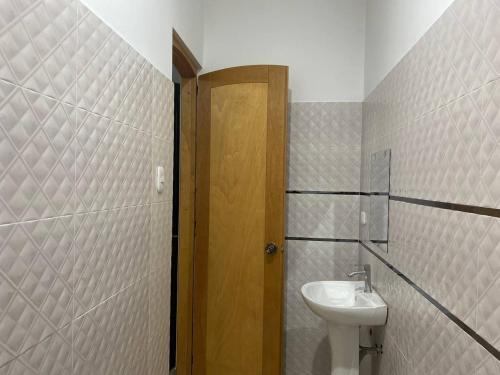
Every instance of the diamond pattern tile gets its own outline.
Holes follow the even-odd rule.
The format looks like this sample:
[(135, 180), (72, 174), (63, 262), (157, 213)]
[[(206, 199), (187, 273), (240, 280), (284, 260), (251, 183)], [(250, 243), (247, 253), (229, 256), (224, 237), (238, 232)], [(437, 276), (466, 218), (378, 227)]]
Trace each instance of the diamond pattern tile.
[(127, 208), (78, 215), (76, 219), (75, 280), (75, 296), (77, 304), (77, 315), (82, 313), (102, 302), (124, 288), (145, 277), (148, 271), (150, 240), (150, 219), (151, 211), (150, 206), (136, 206)]
[[(172, 182), (173, 102), (173, 84), (78, 0), (0, 0), (0, 207), (0, 375), (135, 374), (163, 374), (168, 366), (170, 274), (159, 272), (160, 266), (169, 271)], [(153, 163), (167, 168), (165, 191), (160, 195), (153, 190)]]
[(173, 112), (174, 90), (174, 85), (172, 82), (156, 69), (154, 69), (153, 82), (154, 88), (153, 111), (153, 136), (164, 139), (172, 139), (173, 125)]
[(73, 211), (74, 171), (74, 154), (71, 145), (75, 130), (75, 121), (73, 108), (41, 95), (8, 84), (0, 81), (1, 92), (7, 94), (0, 99), (0, 132), (2, 136), (0, 155), (2, 159), (0, 163), (0, 205), (2, 209), (0, 215), (0, 224), (25, 220), (31, 220), (68, 214)]
[(73, 292), (73, 226), (71, 217), (52, 219), (0, 226), (0, 333), (0, 366), (10, 359), (22, 353), (71, 321), (73, 312), (72, 296)]
[[(476, 263), (478, 246), (486, 231), (487, 222), (485, 218), (481, 216), (425, 207), (410, 206), (407, 214), (415, 219), (408, 221), (406, 251), (412, 254), (414, 258), (413, 265), (414, 281), (447, 308), (472, 327), (475, 327), (474, 307), (477, 303), (477, 297), (476, 293), (478, 272)], [(408, 265), (402, 264), (401, 271), (407, 273)], [(420, 228), (422, 232), (415, 232)], [(459, 274), (456, 270), (460, 270)]]
[[(408, 159), (406, 166), (410, 172), (405, 189), (407, 194), (413, 197), (427, 199), (477, 205), (481, 201), (478, 195), (480, 176), (480, 161), (477, 153), (474, 149), (479, 147), (480, 139), (474, 139), (474, 133), (480, 138), (481, 124), (477, 126), (473, 116), (466, 119), (459, 118), (461, 114), (474, 114), (474, 108), (469, 102), (465, 103), (461, 101), (453, 103), (451, 110), (452, 114), (444, 108), (418, 119), (410, 130), (408, 135), (413, 141), (407, 152)], [(462, 133), (458, 127), (456, 121), (465, 128)], [(468, 132), (471, 126), (476, 126), (475, 132)], [(467, 108), (457, 108), (463, 105)], [(471, 135), (468, 140), (467, 135)]]
[(359, 191), (360, 152), (361, 134), (361, 103), (292, 103), (290, 111), (288, 172), (288, 189), (295, 190)]
[(0, 375), (64, 375), (72, 373), (72, 334), (71, 325), (68, 324), (35, 346), (29, 349), (18, 357), (0, 368)]
[(381, 358), (376, 358), (374, 367), (378, 373), (383, 374), (387, 374), (410, 375), (412, 367), (410, 362), (408, 360), (400, 351), (397, 346), (397, 345), (391, 337), (387, 337), (384, 341), (384, 353)]
[(151, 243), (150, 266), (151, 272), (156, 272), (160, 270), (170, 270), (172, 238), (172, 206), (171, 202), (166, 202), (164, 203), (156, 203), (152, 204), (151, 231)]
[(487, 230), (479, 246), (478, 269), (478, 296), (477, 315), (478, 333), (490, 342), (495, 344), (496, 348), (500, 350), (500, 299), (498, 291), (500, 286), (500, 219), (490, 218), (488, 222)]
[(12, 1), (2, 1), (2, 13), (6, 7), (6, 13), (0, 22), (0, 66), (0, 78), (53, 97), (60, 99), (64, 98), (73, 104), (75, 98), (74, 85), (76, 69), (76, 19), (77, 15), (76, 0), (42, 0), (26, 2)]
[(479, 345), (469, 336), (443, 314), (438, 314), (438, 317), (430, 328), (428, 333), (421, 344), (426, 349), (422, 351), (422, 357), (412, 358), (416, 366), (415, 373), (446, 374), (469, 374), (474, 373), (475, 366), (479, 361), (480, 357), (479, 350)]
[(497, 0), (481, 0), (471, 1), (457, 0), (453, 5), (453, 9), (459, 21), (469, 35), (475, 43), (479, 50), (482, 54), (485, 61), (494, 69), (498, 76), (500, 73), (500, 14), (500, 7)]
[[(138, 65), (143, 60), (131, 52), (131, 48), (95, 15), (79, 3), (78, 24), (77, 79), (76, 85), (77, 89), (77, 103), (80, 108), (103, 115), (111, 116), (115, 114), (117, 108), (122, 101), (127, 91), (127, 87), (131, 84), (138, 72)], [(131, 75), (126, 78), (127, 69), (131, 69)], [(127, 57), (132, 53), (131, 59)]]
[(151, 167), (151, 137), (144, 133), (128, 126), (88, 112), (80, 111), (78, 118), (78, 131), (76, 137), (76, 176), (77, 210), (81, 212), (114, 208), (149, 203), (151, 199), (150, 193), (152, 184), (150, 175)]
[(154, 106), (153, 106), (155, 95), (153, 80), (154, 74), (154, 68), (147, 61), (142, 67), (137, 78), (133, 83), (124, 100), (122, 105), (120, 107), (117, 119), (134, 127), (149, 133), (151, 134), (152, 130), (154, 111)]
[(109, 299), (104, 303), (91, 310), (73, 322), (73, 347), (74, 351), (73, 374), (92, 375), (123, 374), (131, 375), (144, 373), (148, 365), (148, 355), (147, 357), (149, 323), (147, 318), (148, 314), (148, 291), (147, 282), (143, 281), (133, 285)]
[(481, 181), (484, 191), (482, 195), (482, 204), (488, 206), (497, 208), (500, 207), (500, 173), (499, 169), (500, 163), (500, 80), (496, 80), (471, 95), (481, 115), (486, 127), (480, 150), (481, 154)]
[(317, 237), (330, 238), (357, 239), (359, 234), (359, 221), (358, 217), (359, 209), (359, 196), (335, 195), (299, 194), (287, 194), (287, 222), (287, 236), (300, 237)]
[(484, 349), (480, 347), (479, 351), (481, 359), (478, 364), (476, 368), (476, 375), (490, 375), (497, 374), (500, 370), (500, 361), (494, 357), (488, 352)]
[(162, 375), (168, 373), (169, 369), (169, 338), (170, 332), (169, 328), (170, 306), (170, 267), (165, 269), (156, 271), (150, 275), (149, 315), (150, 334), (148, 352), (149, 350), (149, 375)]

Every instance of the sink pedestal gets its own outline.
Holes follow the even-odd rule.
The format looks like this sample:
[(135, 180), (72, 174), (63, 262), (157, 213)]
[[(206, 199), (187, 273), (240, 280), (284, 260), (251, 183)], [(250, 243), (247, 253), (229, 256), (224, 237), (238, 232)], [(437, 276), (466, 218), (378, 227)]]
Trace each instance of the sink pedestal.
[(330, 322), (328, 325), (329, 331), (329, 338), (331, 349), (331, 355), (332, 375), (359, 375), (359, 326), (338, 325)]

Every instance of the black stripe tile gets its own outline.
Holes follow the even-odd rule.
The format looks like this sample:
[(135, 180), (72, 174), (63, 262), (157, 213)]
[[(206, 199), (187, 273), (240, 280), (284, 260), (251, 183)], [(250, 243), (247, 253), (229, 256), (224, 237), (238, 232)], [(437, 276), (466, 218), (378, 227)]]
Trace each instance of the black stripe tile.
[(465, 332), (479, 344), (495, 357), (496, 359), (500, 360), (500, 351), (498, 350), (491, 344), (470, 327), (442, 305), (436, 300), (390, 263), (364, 243), (360, 241), (362, 247), (373, 255), (386, 266), (400, 277), (413, 288), (444, 314)]

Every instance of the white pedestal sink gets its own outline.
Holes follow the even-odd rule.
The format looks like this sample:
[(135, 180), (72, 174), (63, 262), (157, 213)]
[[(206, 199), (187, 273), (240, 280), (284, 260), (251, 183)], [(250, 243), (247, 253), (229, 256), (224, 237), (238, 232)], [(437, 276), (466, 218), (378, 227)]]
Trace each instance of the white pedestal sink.
[(370, 293), (363, 292), (365, 282), (351, 281), (321, 281), (306, 284), (300, 289), (305, 302), (314, 313), (327, 321), (328, 325), (332, 359), (332, 375), (359, 375), (359, 326), (374, 326), (385, 325), (387, 317), (387, 306), (380, 296), (374, 291)]

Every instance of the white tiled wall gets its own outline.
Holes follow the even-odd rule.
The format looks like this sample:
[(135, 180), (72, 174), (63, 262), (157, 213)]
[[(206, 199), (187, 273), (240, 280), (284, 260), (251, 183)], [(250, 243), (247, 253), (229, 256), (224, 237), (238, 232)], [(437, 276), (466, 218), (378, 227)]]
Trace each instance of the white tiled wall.
[(288, 214), (288, 219), (287, 232), (289, 236), (298, 237), (332, 238), (343, 239), (358, 239), (359, 233), (358, 220), (359, 206), (359, 195), (338, 195), (316, 194), (288, 194), (287, 200)]
[[(360, 178), (361, 103), (293, 103), (290, 109), (288, 177), (288, 190), (348, 192), (354, 193), (359, 192)], [(286, 351), (285, 370), (287, 375), (326, 375), (330, 373), (330, 352), (325, 324), (306, 307), (300, 294), (300, 287), (309, 281), (339, 279), (345, 279), (345, 273), (352, 270), (358, 259), (358, 244), (346, 242), (325, 242), (288, 240), (287, 244), (286, 321)], [(357, 240), (359, 233), (358, 217), (359, 209), (359, 195), (299, 194), (287, 194), (287, 237), (300, 237)]]
[(361, 124), (362, 116), (361, 103), (311, 103), (292, 103), (290, 107), (288, 158), (288, 190), (359, 191), (360, 172)]
[[(500, 208), (500, 21), (500, 2), (493, 0), (456, 0), (449, 9), (374, 91), (363, 105), (362, 170), (361, 181), (362, 189), (369, 186), (369, 158), (371, 153), (388, 148), (392, 149), (391, 182), (391, 195), (496, 208)], [(378, 253), (498, 350), (500, 350), (500, 219), (492, 217), (390, 201), (389, 250), (387, 254), (374, 249)], [(362, 247), (360, 259), (372, 263), (376, 286), (389, 305), (389, 320), (384, 332), (384, 355), (372, 363), (373, 373), (386, 375), (455, 374), (491, 375), (500, 373), (500, 362), (408, 284)], [(361, 226), (360, 238), (367, 239), (366, 229)], [(361, 207), (367, 207), (369, 200), (362, 196)]]
[[(171, 202), (172, 198), (173, 84), (77, 0), (2, 0), (0, 20), (0, 374), (62, 374), (163, 374), (168, 367), (169, 327)], [(167, 179), (164, 192), (158, 195), (152, 183), (154, 168), (157, 164), (165, 167)]]

